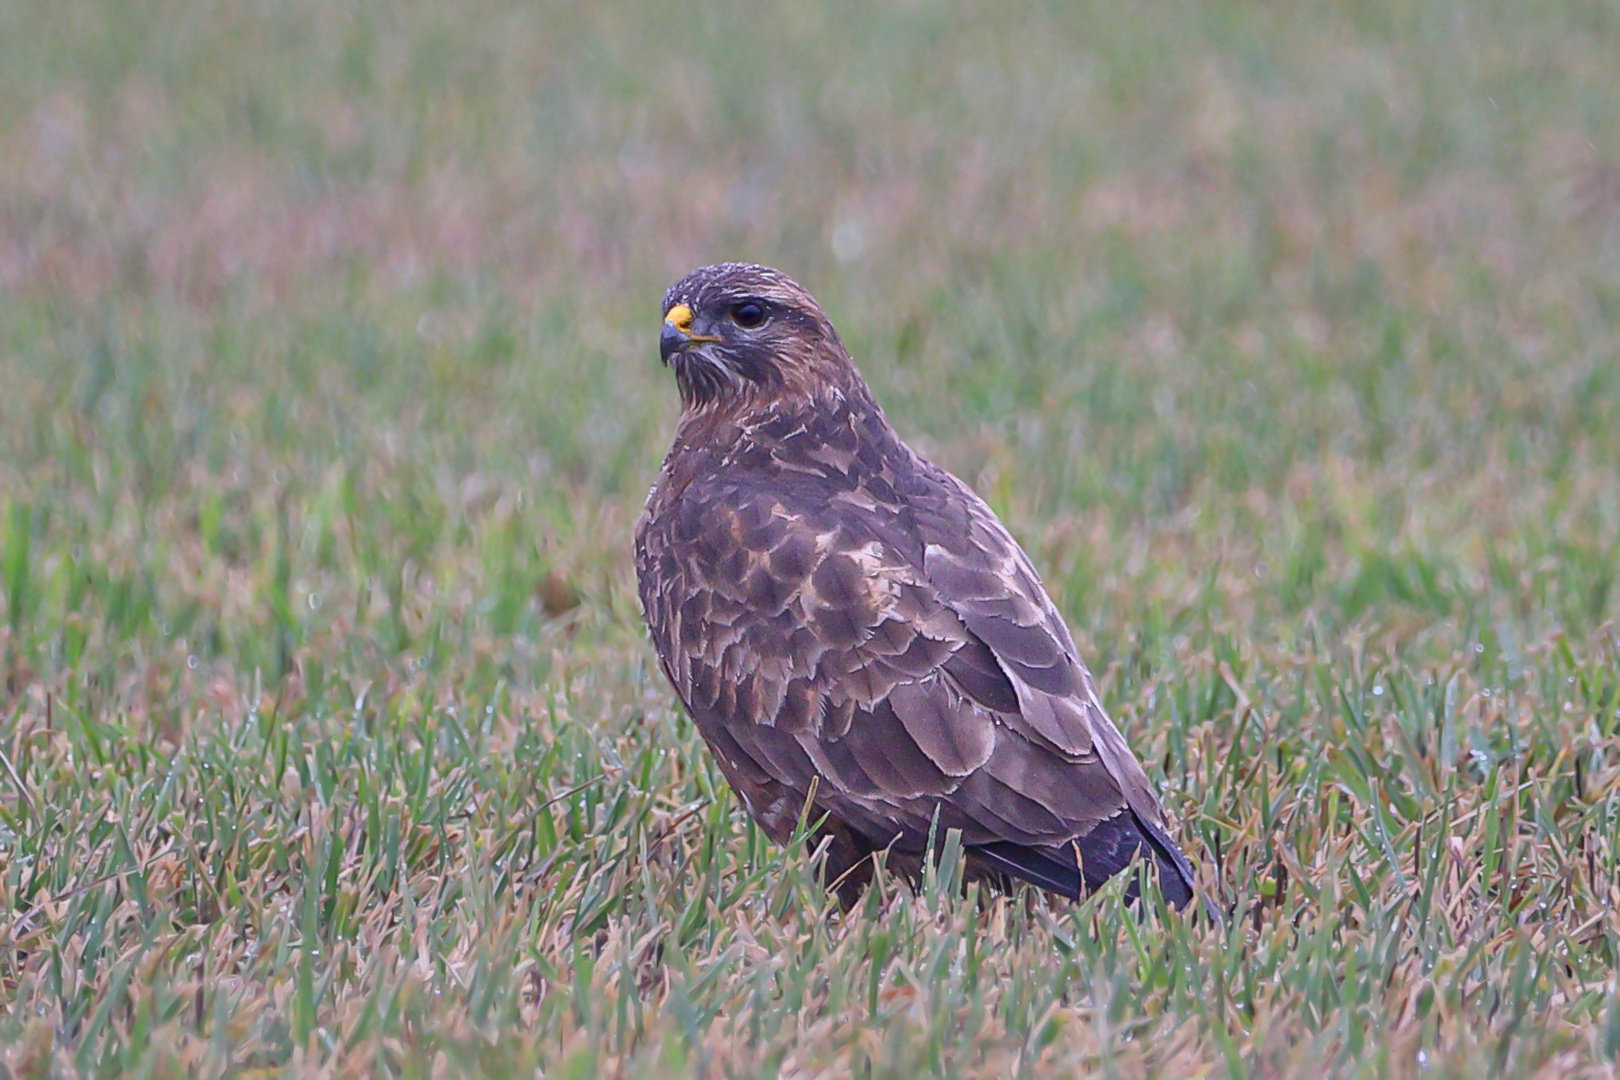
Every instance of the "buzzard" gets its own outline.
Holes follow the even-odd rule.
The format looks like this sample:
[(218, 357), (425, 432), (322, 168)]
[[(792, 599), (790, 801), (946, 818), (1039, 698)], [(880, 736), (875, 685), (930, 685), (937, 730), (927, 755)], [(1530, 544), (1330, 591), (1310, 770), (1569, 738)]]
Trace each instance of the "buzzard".
[(761, 265), (723, 264), (698, 269), (673, 285), (665, 296), (660, 355), (674, 370), (683, 405), (679, 427), (636, 532), (635, 553), (641, 603), (664, 671), (748, 812), (776, 842), (787, 842), (801, 816), (820, 825), (812, 844), (827, 842), (826, 877), (847, 909), (870, 882), (873, 853), (886, 852), (888, 865), (915, 878), (931, 836), (961, 829), (967, 875), (1004, 888), (1020, 880), (1075, 900), (1144, 855), (1156, 862), (1162, 893), (1179, 908), (1193, 896), (1193, 871), (1167, 832), (1165, 815), (1148, 778), (1104, 710), (1068, 631), (1028, 558), (987, 505), (957, 478), (915, 453), (895, 433), (816, 300), (787, 275)]

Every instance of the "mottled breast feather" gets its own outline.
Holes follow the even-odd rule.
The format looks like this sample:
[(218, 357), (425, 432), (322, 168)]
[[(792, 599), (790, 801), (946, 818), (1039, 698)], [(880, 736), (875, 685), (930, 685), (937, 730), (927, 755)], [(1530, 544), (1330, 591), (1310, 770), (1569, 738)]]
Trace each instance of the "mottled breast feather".
[(867, 878), (866, 855), (881, 850), (901, 870), (919, 863), (932, 827), (961, 829), (972, 873), (998, 883), (1018, 879), (1076, 898), (1145, 853), (1155, 860), (1165, 896), (1180, 907), (1192, 896), (1192, 871), (1169, 836), (1157, 795), (1103, 708), (1069, 633), (1024, 552), (975, 493), (902, 443), (857, 377), (834, 394), (768, 403), (744, 416), (687, 418), (650, 497), (634, 543), (641, 601), (663, 669), (748, 810), (778, 842), (788, 839), (814, 789), (810, 820), (826, 817), (830, 875), (843, 875), (839, 893), (849, 903)]

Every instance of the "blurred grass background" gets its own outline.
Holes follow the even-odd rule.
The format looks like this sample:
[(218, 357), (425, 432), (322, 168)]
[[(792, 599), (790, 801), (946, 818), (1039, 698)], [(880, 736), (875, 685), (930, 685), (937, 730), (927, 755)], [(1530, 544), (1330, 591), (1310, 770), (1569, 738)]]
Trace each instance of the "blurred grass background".
[[(1620, 10), (1611, 1), (1250, 3), (533, 5), (17, 0), (0, 9), (0, 1064), (13, 1075), (623, 1075), (1608, 1076), (1620, 1052), (1620, 642), (1620, 64)], [(821, 298), (902, 434), (982, 491), (1032, 552), (1229, 923), (1222, 929), (1127, 913), (1112, 892), (1076, 909), (956, 898), (945, 865), (919, 898), (891, 889), (851, 921), (829, 915), (811, 869), (749, 828), (649, 658), (627, 558), (630, 532), (678, 411), (654, 344), (663, 286), (691, 267), (724, 258), (780, 265)]]

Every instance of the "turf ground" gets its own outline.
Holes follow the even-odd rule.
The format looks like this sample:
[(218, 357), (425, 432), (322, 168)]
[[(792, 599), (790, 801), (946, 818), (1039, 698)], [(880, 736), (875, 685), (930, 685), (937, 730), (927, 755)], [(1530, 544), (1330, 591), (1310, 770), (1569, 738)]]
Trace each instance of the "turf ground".
[[(1487, 1077), (1613, 1076), (1620, 1050), (1620, 587), (1620, 10), (1612, 0), (867, 4), (564, 5), (288, 0), (0, 3), (0, 1063), (7, 1075)], [(957, 896), (947, 858), (916, 896), (890, 886), (848, 920), (832, 915), (801, 856), (750, 829), (654, 666), (634, 597), (628, 538), (677, 412), (655, 345), (662, 287), (690, 267), (725, 257), (779, 264), (818, 293), (902, 433), (981, 490), (1033, 554), (1227, 920), (1223, 929), (1123, 907), (1116, 888), (1077, 908)]]

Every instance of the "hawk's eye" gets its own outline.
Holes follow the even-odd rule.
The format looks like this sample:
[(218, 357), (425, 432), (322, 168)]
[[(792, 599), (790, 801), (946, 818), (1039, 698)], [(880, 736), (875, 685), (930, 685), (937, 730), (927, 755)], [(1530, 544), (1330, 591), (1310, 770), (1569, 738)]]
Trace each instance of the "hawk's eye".
[(753, 300), (745, 300), (732, 306), (729, 313), (732, 320), (735, 324), (744, 329), (752, 329), (762, 325), (765, 320), (765, 308), (760, 302)]

